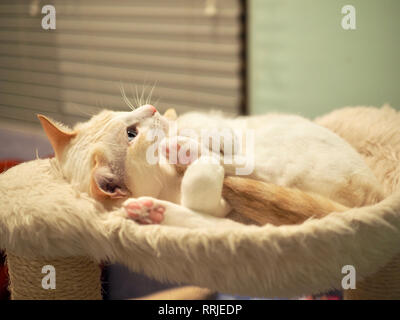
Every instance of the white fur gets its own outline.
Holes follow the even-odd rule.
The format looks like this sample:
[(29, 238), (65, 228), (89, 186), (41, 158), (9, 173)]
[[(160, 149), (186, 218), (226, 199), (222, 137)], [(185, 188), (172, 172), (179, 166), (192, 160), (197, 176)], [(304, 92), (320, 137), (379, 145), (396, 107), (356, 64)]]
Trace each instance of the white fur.
[(224, 169), (220, 164), (210, 157), (200, 157), (187, 168), (181, 183), (181, 204), (186, 207), (197, 211), (220, 217), (225, 216), (228, 212), (226, 202), (221, 198), (224, 176)]
[[(351, 178), (354, 185), (354, 190), (363, 186), (373, 190), (377, 194), (381, 194), (381, 186), (372, 172), (360, 155), (347, 142), (331, 131), (308, 120), (299, 116), (280, 114), (273, 114), (230, 119), (218, 114), (211, 115), (198, 113), (190, 113), (178, 118), (178, 126), (181, 131), (190, 128), (196, 129), (199, 134), (204, 129), (216, 128), (221, 130), (225, 128), (239, 131), (245, 134), (252, 130), (255, 134), (254, 149), (247, 145), (243, 152), (239, 154), (245, 158), (254, 158), (255, 168), (251, 177), (286, 187), (294, 187), (307, 191), (319, 194), (351, 207), (365, 204), (362, 196), (351, 203), (341, 196), (341, 191)], [(225, 165), (228, 174), (235, 174), (235, 166)]]

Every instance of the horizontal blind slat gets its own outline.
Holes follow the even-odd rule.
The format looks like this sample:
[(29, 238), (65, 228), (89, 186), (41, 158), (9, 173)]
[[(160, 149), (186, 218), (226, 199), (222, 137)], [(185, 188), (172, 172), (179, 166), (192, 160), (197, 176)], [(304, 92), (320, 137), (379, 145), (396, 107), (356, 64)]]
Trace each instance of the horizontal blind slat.
[[(77, 90), (65, 88), (38, 85), (4, 81), (0, 81), (0, 93), (9, 93), (29, 96), (32, 97), (48, 99), (59, 101), (68, 101), (84, 105), (100, 106), (116, 110), (120, 110), (125, 108), (123, 100), (120, 94), (114, 94)], [(213, 103), (207, 103), (195, 96), (188, 96), (187, 99), (178, 99), (173, 94), (169, 99), (163, 98), (170, 104), (174, 105), (174, 102), (178, 102), (178, 104), (186, 104), (195, 108), (205, 108), (209, 107), (220, 108), (224, 107), (218, 103), (221, 101), (213, 101)], [(228, 100), (233, 101), (233, 104), (238, 103), (234, 97)]]
[[(181, 25), (163, 24), (137, 22), (113, 21), (108, 21), (105, 24), (104, 21), (88, 20), (84, 21), (78, 18), (57, 18), (56, 30), (83, 32), (88, 32), (108, 34), (113, 33), (146, 34), (146, 35), (157, 34), (167, 37), (175, 35), (189, 37), (203, 36), (224, 37), (229, 36), (234, 37), (240, 35), (240, 29), (236, 24), (228, 25), (223, 24), (207, 25), (209, 24), (201, 25), (185, 24)], [(33, 18), (21, 18), (17, 19), (5, 16), (0, 18), (0, 28), (8, 28), (13, 29), (17, 28), (36, 29), (41, 28), (41, 19)]]
[[(172, 18), (177, 18), (181, 17), (186, 19), (199, 18), (210, 20), (216, 20), (212, 17), (208, 17), (205, 13), (205, 7), (178, 7), (164, 6), (162, 10), (154, 10), (154, 3), (149, 6), (135, 6), (135, 10), (127, 10), (127, 6), (118, 6), (114, 3), (110, 3), (105, 5), (99, 4), (95, 6), (86, 5), (86, 4), (77, 6), (72, 3), (67, 3), (65, 1), (53, 4), (55, 5), (57, 16), (67, 16), (102, 17), (106, 16), (119, 18), (123, 17), (136, 18), (153, 18), (151, 19), (167, 17)], [(0, 14), (24, 14), (29, 15), (31, 6), (28, 2), (24, 4), (16, 4), (12, 5), (8, 4), (0, 5)], [(220, 19), (236, 19), (241, 13), (239, 7), (233, 7), (231, 8), (219, 8), (220, 10), (216, 18), (219, 22)]]
[[(112, 0), (114, 1), (106, 0), (68, 0), (68, 4), (74, 7), (85, 5), (90, 6), (94, 5), (115, 6), (128, 8), (131, 7), (147, 7), (151, 4), (150, 6), (157, 10), (167, 7), (180, 8), (184, 7), (187, 8), (191, 7), (198, 8), (204, 8), (207, 3), (207, 0), (160, 0)], [(218, 10), (223, 10), (237, 8), (241, 8), (239, 1), (233, 0), (217, 0), (217, 6)], [(25, 5), (27, 2), (27, 0), (1, 0), (0, 5)], [(47, 3), (55, 6), (55, 7), (66, 4), (66, 0), (49, 0)]]
[[(23, 122), (28, 122), (33, 123), (39, 125), (37, 117), (37, 113), (33, 110), (24, 108), (14, 108), (0, 103), (0, 111), (2, 118), (8, 119), (19, 120)], [(77, 122), (85, 121), (87, 117), (85, 117), (74, 115), (61, 115), (60, 113), (56, 113), (46, 112), (46, 115), (56, 120), (61, 121), (68, 125), (72, 125)]]
[(0, 67), (7, 68), (13, 68), (21, 70), (56, 73), (86, 77), (106, 79), (117, 81), (122, 81), (143, 83), (143, 81), (156, 81), (162, 83), (169, 84), (173, 86), (183, 87), (187, 86), (207, 89), (208, 88), (217, 88), (222, 90), (227, 89), (239, 90), (240, 86), (240, 79), (236, 78), (215, 77), (211, 74), (207, 76), (184, 74), (165, 73), (154, 71), (147, 71), (115, 67), (97, 65), (93, 65), (81, 63), (60, 61), (53, 61), (31, 58), (20, 58), (5, 56), (0, 56)]
[(163, 39), (157, 39), (133, 37), (122, 37), (121, 35), (109, 36), (100, 35), (72, 34), (65, 33), (57, 34), (57, 38), (49, 37), (45, 32), (6, 30), (8, 31), (0, 30), (0, 41), (12, 42), (26, 44), (63, 46), (65, 47), (96, 48), (114, 50), (119, 49), (131, 52), (135, 52), (139, 51), (144, 52), (152, 51), (201, 57), (211, 57), (215, 59), (221, 57), (226, 60), (237, 60), (240, 53), (240, 43), (236, 41), (228, 43), (216, 42), (211, 43), (203, 42), (197, 42), (190, 39), (183, 41), (178, 41)]
[(52, 60), (56, 60), (60, 59), (64, 61), (97, 63), (138, 67), (142, 68), (146, 66), (150, 66), (157, 68), (171, 69), (178, 73), (180, 69), (197, 71), (203, 73), (215, 72), (218, 73), (225, 73), (229, 76), (239, 72), (240, 65), (238, 61), (224, 62), (226, 61), (212, 61), (201, 59), (191, 58), (154, 56), (120, 52), (116, 51), (111, 52), (107, 51), (82, 49), (74, 49), (59, 47), (54, 47), (19, 44), (11, 44), (0, 46), (0, 54), (12, 56), (24, 56)]
[(153, 99), (156, 100), (158, 96), (168, 100), (173, 99), (183, 101), (200, 101), (204, 104), (217, 105), (234, 105), (240, 97), (239, 92), (234, 92), (223, 96), (220, 92), (214, 94), (199, 92), (193, 92), (193, 90), (177, 89), (161, 87), (156, 84), (146, 86), (142, 84), (138, 85), (113, 81), (93, 79), (83, 79), (79, 77), (67, 76), (64, 75), (61, 79), (58, 75), (45, 73), (39, 73), (5, 69), (0, 73), (0, 80), (6, 81), (10, 81), (14, 83), (29, 84), (78, 90), (86, 92), (95, 92), (113, 94), (119, 94), (121, 85), (125, 88), (128, 98), (134, 99), (138, 90), (139, 97), (144, 90), (144, 96), (149, 95), (149, 91), (153, 91)]

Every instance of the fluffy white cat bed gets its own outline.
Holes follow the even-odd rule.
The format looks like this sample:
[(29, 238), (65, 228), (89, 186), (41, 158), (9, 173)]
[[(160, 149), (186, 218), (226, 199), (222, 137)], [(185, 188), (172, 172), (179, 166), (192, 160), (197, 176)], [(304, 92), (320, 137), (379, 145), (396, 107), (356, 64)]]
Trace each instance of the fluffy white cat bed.
[[(387, 106), (381, 109), (360, 107), (338, 110), (315, 121), (336, 132), (352, 144), (362, 155), (384, 185), (387, 198), (374, 206), (352, 209), (342, 213), (333, 213), (319, 220), (309, 220), (296, 226), (250, 226), (189, 229), (155, 225), (149, 226), (138, 225), (125, 218), (122, 211), (116, 211), (111, 214), (102, 212), (97, 203), (87, 196), (78, 193), (60, 177), (55, 160), (37, 160), (19, 165), (0, 176), (0, 247), (7, 250), (13, 298), (100, 299), (100, 278), (97, 263), (101, 261), (118, 262), (158, 280), (193, 284), (222, 292), (253, 296), (276, 297), (292, 297), (307, 293), (318, 293), (333, 288), (340, 288), (343, 276), (341, 272), (343, 265), (353, 265), (356, 270), (358, 290), (346, 292), (348, 298), (400, 298), (400, 131), (400, 114)], [(44, 290), (41, 285), (42, 278), (41, 267), (47, 264), (55, 265), (57, 273), (56, 290)]]

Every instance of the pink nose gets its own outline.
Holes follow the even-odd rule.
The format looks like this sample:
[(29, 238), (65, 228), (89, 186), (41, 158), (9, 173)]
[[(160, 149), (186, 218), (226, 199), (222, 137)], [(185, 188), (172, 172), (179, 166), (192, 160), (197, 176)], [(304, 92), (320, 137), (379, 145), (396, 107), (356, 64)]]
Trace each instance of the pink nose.
[(154, 106), (150, 105), (148, 105), (148, 106), (151, 111), (153, 115), (157, 112), (157, 110)]

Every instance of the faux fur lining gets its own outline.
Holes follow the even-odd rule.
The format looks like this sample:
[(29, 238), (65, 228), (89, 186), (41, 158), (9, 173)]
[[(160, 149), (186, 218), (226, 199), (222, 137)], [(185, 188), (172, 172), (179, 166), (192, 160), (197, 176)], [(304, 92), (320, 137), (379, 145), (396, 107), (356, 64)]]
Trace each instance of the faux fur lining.
[(121, 209), (108, 213), (95, 201), (85, 194), (77, 193), (74, 188), (64, 181), (50, 159), (29, 162), (10, 169), (0, 177), (0, 246), (20, 255), (53, 257), (64, 256), (87, 255), (98, 261), (118, 262), (158, 280), (192, 284), (224, 292), (256, 296), (294, 296), (305, 293), (315, 293), (340, 286), (342, 266), (349, 264), (355, 266), (358, 280), (376, 271), (398, 253), (400, 240), (400, 193), (395, 194), (375, 206), (349, 210), (344, 213), (334, 213), (320, 220), (311, 220), (297, 226), (276, 227), (269, 225), (263, 227), (245, 226), (238, 228), (215, 228), (189, 229), (166, 226), (141, 226), (125, 218)]

